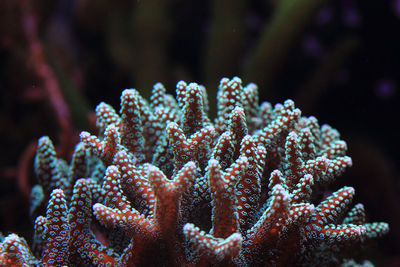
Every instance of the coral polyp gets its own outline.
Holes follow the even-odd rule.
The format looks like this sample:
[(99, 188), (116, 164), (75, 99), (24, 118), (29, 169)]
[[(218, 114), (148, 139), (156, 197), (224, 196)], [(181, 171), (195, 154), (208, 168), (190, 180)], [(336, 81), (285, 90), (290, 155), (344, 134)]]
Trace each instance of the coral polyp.
[(35, 232), (31, 249), (23, 238), (11, 233), (1, 243), (0, 261), (1, 265), (80, 266), (328, 266), (354, 263), (353, 254), (372, 240), (388, 232), (388, 225), (382, 222), (367, 223), (363, 204), (351, 205), (355, 190), (351, 187), (344, 187), (330, 194), (326, 187), (353, 163), (346, 153), (347, 145), (340, 137), (339, 132), (328, 125), (320, 125), (315, 117), (304, 117), (291, 99), (273, 107), (269, 102), (258, 103), (258, 87), (254, 84), (243, 85), (238, 77), (232, 79), (223, 78), (219, 85), (217, 119), (211, 120), (207, 114), (209, 109), (205, 88), (195, 83), (186, 84), (183, 80), (177, 84), (176, 99), (159, 83), (155, 84), (149, 103), (134, 89), (123, 90), (121, 98), (121, 108), (118, 114), (109, 104), (101, 103), (96, 108), (98, 135), (82, 132), (70, 164), (57, 157), (51, 140), (46, 136), (39, 139), (35, 165), (35, 170), (39, 184), (33, 188), (31, 214), (35, 221)]

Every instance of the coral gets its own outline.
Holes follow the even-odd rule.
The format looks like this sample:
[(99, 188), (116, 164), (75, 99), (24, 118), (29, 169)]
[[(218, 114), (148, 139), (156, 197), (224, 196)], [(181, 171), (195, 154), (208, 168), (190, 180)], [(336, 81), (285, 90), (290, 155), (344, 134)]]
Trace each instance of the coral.
[(303, 117), (292, 100), (273, 106), (267, 102), (258, 105), (257, 85), (251, 84), (243, 87), (240, 78), (221, 79), (218, 95), (218, 117), (213, 121), (206, 115), (209, 109), (204, 87), (194, 83), (178, 82), (176, 101), (159, 82), (154, 86), (150, 104), (134, 89), (124, 90), (121, 97), (121, 108), (119, 114), (109, 105), (101, 102), (96, 109), (98, 136), (85, 132), (80, 133), (81, 142), (77, 145), (70, 165), (57, 157), (51, 140), (46, 136), (39, 139), (35, 165), (35, 169), (39, 183), (32, 191), (31, 217), (35, 219), (35, 232), (31, 251), (24, 239), (12, 233), (3, 239), (0, 249), (0, 261), (1, 265), (80, 266), (314, 266), (354, 265), (354, 252), (360, 250), (372, 240), (388, 232), (387, 223), (367, 223), (363, 204), (356, 204), (351, 210), (351, 203), (355, 190), (351, 187), (344, 187), (329, 195), (326, 187), (352, 163), (351, 158), (345, 155), (347, 147), (336, 130), (327, 125), (320, 127), (315, 117)]

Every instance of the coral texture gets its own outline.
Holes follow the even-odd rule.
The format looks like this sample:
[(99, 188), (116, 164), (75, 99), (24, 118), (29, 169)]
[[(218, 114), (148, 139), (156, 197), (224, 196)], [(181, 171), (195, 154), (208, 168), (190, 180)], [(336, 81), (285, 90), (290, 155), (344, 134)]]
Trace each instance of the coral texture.
[(371, 240), (388, 232), (387, 223), (367, 223), (363, 204), (350, 207), (355, 191), (352, 187), (345, 187), (329, 195), (325, 187), (353, 163), (346, 154), (346, 143), (340, 139), (339, 132), (325, 124), (320, 127), (315, 117), (303, 117), (290, 99), (273, 107), (267, 102), (258, 105), (258, 88), (253, 83), (243, 87), (240, 78), (221, 79), (218, 94), (218, 115), (213, 123), (207, 115), (209, 109), (205, 88), (195, 83), (186, 84), (183, 80), (177, 84), (176, 99), (167, 93), (162, 84), (155, 84), (149, 103), (134, 89), (124, 90), (121, 97), (121, 108), (119, 114), (108, 104), (100, 103), (96, 108), (98, 136), (82, 131), (70, 165), (57, 157), (52, 142), (47, 136), (39, 139), (35, 165), (35, 169), (39, 183), (32, 191), (31, 216), (35, 219), (35, 232), (31, 249), (24, 239), (12, 233), (1, 242), (0, 261), (1, 265), (28, 266), (245, 266), (312, 266), (353, 265), (357, 263), (351, 257)]

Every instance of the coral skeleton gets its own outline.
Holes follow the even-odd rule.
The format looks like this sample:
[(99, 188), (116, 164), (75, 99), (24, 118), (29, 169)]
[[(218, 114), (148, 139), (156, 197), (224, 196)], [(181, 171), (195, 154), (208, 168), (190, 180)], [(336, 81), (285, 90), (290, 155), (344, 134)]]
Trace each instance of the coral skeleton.
[(372, 240), (389, 232), (388, 224), (381, 222), (367, 223), (363, 204), (357, 204), (352, 208), (352, 201), (355, 191), (352, 187), (344, 187), (331, 194), (326, 188), (353, 162), (346, 154), (347, 144), (340, 139), (338, 131), (327, 125), (320, 126), (315, 117), (304, 117), (291, 99), (274, 106), (267, 102), (259, 103), (257, 86), (251, 83), (244, 87), (240, 78), (223, 78), (219, 84), (217, 114), (215, 121), (207, 116), (209, 109), (205, 88), (195, 83), (177, 82), (176, 101), (159, 82), (154, 86), (151, 98), (147, 102), (134, 88), (122, 91), (120, 113), (106, 103), (100, 103), (96, 109), (98, 134), (81, 133), (70, 164), (57, 157), (52, 141), (47, 137), (39, 138), (35, 164), (35, 170), (39, 184), (32, 189), (31, 215), (34, 220), (34, 234), (31, 246), (21, 237), (13, 233), (2, 239), (0, 250), (0, 262), (2, 266), (316, 266), (357, 266), (356, 254)]

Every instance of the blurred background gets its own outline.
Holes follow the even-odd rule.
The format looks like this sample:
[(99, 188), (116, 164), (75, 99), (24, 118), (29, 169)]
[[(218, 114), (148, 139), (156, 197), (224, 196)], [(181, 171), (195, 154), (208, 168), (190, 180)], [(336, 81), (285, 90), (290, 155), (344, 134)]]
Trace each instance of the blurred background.
[(100, 0), (0, 0), (0, 228), (4, 235), (15, 231), (30, 240), (32, 232), (32, 222), (28, 215), (30, 188), (37, 182), (31, 172), (37, 138), (47, 134), (54, 141), (59, 156), (69, 160), (80, 130), (88, 130), (95, 133), (93, 109), (101, 101), (111, 104), (118, 110), (120, 93), (124, 88), (136, 88), (148, 99), (154, 82), (162, 82), (172, 94), (178, 80), (193, 81), (206, 85), (212, 110), (215, 104), (216, 91), (220, 78), (238, 76), (246, 83), (255, 82), (259, 87), (261, 100), (275, 104), (291, 97), (306, 116), (315, 115), (321, 124), (326, 123), (339, 130), (349, 149), (354, 165), (332, 185), (332, 191), (344, 185), (354, 186), (356, 190), (355, 204), (360, 202), (365, 205), (370, 221), (385, 221), (390, 224), (391, 232), (368, 251), (368, 258), (378, 266), (400, 266), (400, 137), (399, 133), (400, 81), (400, 0), (363, 1), (359, 0), (227, 0), (204, 1), (162, 0), (113, 1)]

